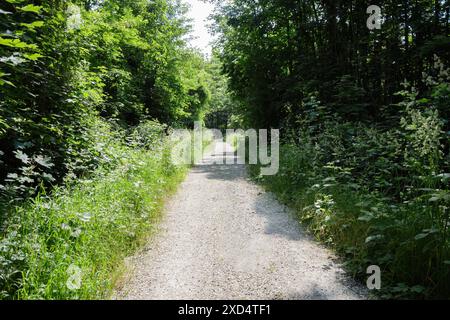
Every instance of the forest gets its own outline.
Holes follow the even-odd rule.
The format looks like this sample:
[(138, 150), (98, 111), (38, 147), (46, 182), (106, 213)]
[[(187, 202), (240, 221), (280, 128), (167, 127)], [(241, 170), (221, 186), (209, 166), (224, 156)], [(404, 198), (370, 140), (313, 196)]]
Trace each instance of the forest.
[[(185, 170), (171, 165), (168, 158), (170, 147), (166, 135), (172, 128), (193, 126), (193, 121), (203, 119), (212, 93), (216, 90), (212, 78), (221, 79), (217, 61), (206, 61), (200, 53), (188, 47), (186, 41), (190, 25), (184, 15), (188, 7), (177, 1), (114, 0), (108, 1), (41, 1), (7, 0), (0, 3), (0, 180), (0, 298), (86, 298), (102, 297), (112, 286), (111, 272), (149, 229), (149, 219), (156, 219), (162, 199), (182, 178)], [(91, 269), (82, 291), (72, 293), (65, 285), (66, 270), (73, 263)]]
[[(174, 193), (190, 168), (174, 166), (170, 161), (170, 131), (179, 128), (192, 129), (195, 120), (212, 128), (281, 129), (280, 172), (273, 176), (260, 176), (258, 164), (247, 167), (253, 180), (295, 211), (295, 217), (319, 241), (337, 253), (351, 276), (364, 283), (367, 265), (379, 265), (383, 273), (383, 286), (376, 296), (383, 299), (417, 299), (450, 298), (450, 0), (367, 1), (363, 0), (210, 0), (215, 6), (211, 32), (217, 36), (211, 58), (189, 46), (190, 22), (186, 15), (188, 7), (182, 0), (1, 0), (0, 5), (0, 299), (109, 299), (123, 271), (123, 260), (139, 248), (160, 219), (166, 196)], [(381, 8), (379, 28), (370, 28), (370, 4)], [(83, 286), (74, 290), (69, 276), (79, 268), (83, 269)]]
[[(279, 175), (271, 177), (259, 176), (257, 167), (253, 171), (254, 175), (284, 202), (295, 208), (298, 216), (320, 240), (334, 248), (345, 258), (348, 269), (357, 277), (364, 279), (367, 265), (379, 265), (384, 272), (382, 298), (402, 298), (449, 297), (450, 271), (449, 192), (450, 168), (450, 76), (449, 1), (353, 1), (236, 0), (231, 2), (220, 2), (215, 19), (215, 30), (220, 36), (220, 56), (225, 74), (229, 77), (229, 89), (236, 102), (233, 109), (234, 119), (243, 126), (262, 128), (281, 128), (283, 142)], [(368, 28), (368, 5), (377, 5), (381, 8), (380, 29)]]

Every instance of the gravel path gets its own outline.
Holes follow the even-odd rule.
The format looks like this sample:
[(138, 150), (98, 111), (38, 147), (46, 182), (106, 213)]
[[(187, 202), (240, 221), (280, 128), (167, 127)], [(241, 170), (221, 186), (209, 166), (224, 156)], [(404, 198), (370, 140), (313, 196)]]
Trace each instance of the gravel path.
[[(141, 253), (129, 259), (132, 275), (118, 291), (116, 297), (122, 299), (363, 299), (366, 295), (362, 287), (346, 277), (332, 253), (312, 240), (289, 214), (288, 210), (269, 193), (265, 192), (246, 178), (245, 165), (199, 165), (193, 169), (177, 193), (167, 205), (165, 217), (156, 236)], [(221, 153), (222, 148), (228, 148), (226, 155), (231, 156), (229, 144), (217, 143), (216, 154), (206, 158), (204, 162), (209, 162)]]

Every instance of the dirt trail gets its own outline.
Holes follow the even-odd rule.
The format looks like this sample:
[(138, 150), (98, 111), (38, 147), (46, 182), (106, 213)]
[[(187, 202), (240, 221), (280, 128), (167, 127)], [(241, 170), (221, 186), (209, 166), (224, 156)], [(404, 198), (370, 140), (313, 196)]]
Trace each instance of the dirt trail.
[[(129, 260), (134, 272), (129, 280), (116, 294), (116, 298), (127, 299), (363, 299), (366, 291), (359, 285), (347, 278), (332, 254), (309, 237), (289, 214), (288, 210), (271, 195), (249, 181), (246, 176), (245, 165), (201, 165), (194, 168), (175, 196), (168, 203), (164, 220), (157, 235), (142, 252)], [(219, 143), (216, 147), (216, 154), (203, 160), (208, 163), (225, 149), (227, 156), (234, 157), (228, 144)]]

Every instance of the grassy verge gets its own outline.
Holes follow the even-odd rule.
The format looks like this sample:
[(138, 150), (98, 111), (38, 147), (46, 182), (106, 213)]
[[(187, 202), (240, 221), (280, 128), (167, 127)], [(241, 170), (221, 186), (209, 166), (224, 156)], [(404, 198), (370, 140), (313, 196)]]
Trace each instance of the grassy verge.
[(183, 179), (188, 167), (175, 167), (170, 162), (170, 146), (164, 146), (157, 150), (147, 151), (137, 148), (122, 148), (121, 159), (114, 169), (99, 169), (86, 178), (56, 189), (48, 196), (43, 193), (26, 203), (9, 208), (8, 218), (0, 239), (0, 297), (4, 299), (89, 299), (108, 298), (120, 273), (124, 258), (135, 251), (152, 230), (160, 214), (164, 199), (172, 192)]
[(450, 293), (449, 251), (446, 245), (447, 238), (441, 236), (435, 226), (439, 211), (427, 201), (398, 203), (354, 183), (340, 181), (335, 173), (314, 166), (314, 153), (302, 146), (290, 145), (282, 145), (280, 152), (280, 172), (274, 176), (259, 176), (259, 166), (250, 166), (250, 175), (267, 189), (277, 195), (279, 199), (293, 209), (297, 217), (317, 239), (331, 247), (343, 258), (346, 268), (351, 275), (365, 283), (368, 276), (366, 272), (369, 265), (378, 265), (381, 269), (382, 289), (374, 292), (380, 298), (448, 298)]
[[(43, 191), (35, 198), (11, 205), (1, 211), (4, 215), (0, 231), (0, 299), (109, 299), (116, 282), (122, 276), (124, 258), (132, 254), (149, 237), (160, 216), (164, 200), (175, 190), (188, 171), (188, 166), (176, 166), (172, 164), (171, 155), (175, 142), (163, 134), (164, 126), (151, 122), (144, 123), (127, 135), (122, 132), (116, 132), (107, 124), (100, 122), (93, 126), (93, 132), (86, 132), (92, 144), (92, 158), (97, 160), (97, 169), (81, 179), (71, 180), (64, 186), (54, 188), (50, 195)], [(208, 147), (212, 141), (212, 136), (203, 136), (202, 147)], [(180, 143), (190, 142), (188, 138)]]

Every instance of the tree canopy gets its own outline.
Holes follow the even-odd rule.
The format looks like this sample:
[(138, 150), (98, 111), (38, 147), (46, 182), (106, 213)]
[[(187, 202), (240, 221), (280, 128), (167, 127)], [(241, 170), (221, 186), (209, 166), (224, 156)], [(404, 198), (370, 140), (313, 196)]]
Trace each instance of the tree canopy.
[(89, 138), (84, 135), (99, 117), (126, 130), (147, 119), (153, 119), (174, 127), (192, 126), (195, 120), (203, 119), (209, 99), (207, 62), (202, 55), (189, 47), (186, 41), (191, 24), (185, 17), (187, 6), (180, 1), (146, 0), (120, 1), (114, 0), (64, 1), (58, 0), (42, 1), (7, 0), (0, 3), (0, 139), (0, 163), (2, 167), (0, 174), (0, 185), (15, 183), (24, 190), (41, 183), (48, 184), (60, 181), (71, 171), (81, 175), (89, 167), (95, 167), (95, 158), (86, 151), (91, 149)]

